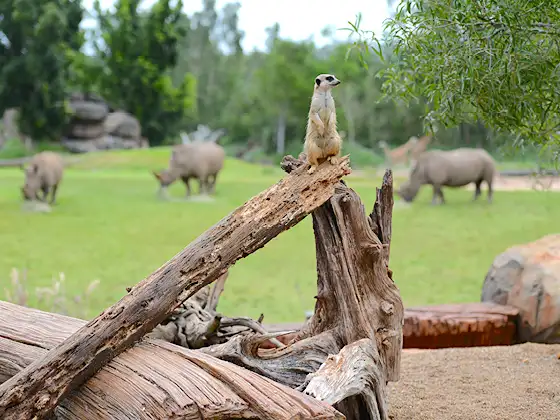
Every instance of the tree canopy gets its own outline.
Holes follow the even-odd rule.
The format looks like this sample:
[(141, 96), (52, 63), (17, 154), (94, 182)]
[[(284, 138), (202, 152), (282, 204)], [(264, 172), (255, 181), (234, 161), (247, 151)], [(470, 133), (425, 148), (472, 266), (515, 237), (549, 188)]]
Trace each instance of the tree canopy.
[(361, 30), (357, 24), (352, 29), (361, 36), (355, 44), (363, 55), (371, 50), (382, 56), (381, 44), (394, 52), (389, 65), (377, 73), (384, 81), (382, 89), (386, 97), (409, 104), (421, 98), (431, 106), (424, 114), (428, 123), (435, 122), (448, 127), (463, 122), (474, 122), (478, 120), (495, 129), (513, 133), (522, 138), (541, 145), (554, 142), (560, 129), (560, 5), (557, 1), (495, 0), (456, 0), (400, 0), (394, 14), (385, 24), (383, 37)]
[(120, 107), (135, 115), (141, 123), (143, 133), (153, 145), (163, 144), (168, 136), (175, 135), (185, 118), (194, 116), (196, 93), (196, 80), (190, 73), (186, 73), (174, 86), (170, 72), (177, 63), (179, 40), (186, 35), (186, 25), (182, 24), (182, 1), (158, 0), (145, 14), (139, 10), (140, 0), (116, 0), (114, 11), (102, 11), (98, 0), (93, 4), (99, 20), (99, 37), (94, 46), (101, 66), (92, 78), (100, 93), (115, 106)]
[(62, 131), (67, 119), (65, 100), (66, 87), (69, 82), (73, 52), (80, 50), (84, 40), (83, 33), (79, 27), (83, 15), (83, 11), (80, 0), (0, 0), (0, 113), (9, 108), (19, 108), (19, 125), (21, 132), (35, 138), (44, 138), (57, 139)]
[[(273, 25), (264, 32), (265, 48), (251, 51), (243, 48), (244, 34), (239, 25), (240, 2), (232, 2), (217, 6), (217, 0), (202, 0), (201, 10), (186, 15), (179, 0), (157, 0), (147, 8), (138, 0), (116, 0), (110, 8), (102, 10), (98, 3), (87, 13), (95, 26), (80, 30), (84, 11), (76, 0), (0, 0), (0, 113), (9, 108), (20, 108), (20, 128), (35, 140), (58, 141), (66, 121), (64, 102), (77, 90), (101, 95), (114, 109), (122, 109), (134, 115), (141, 123), (142, 133), (152, 146), (180, 142), (180, 131), (193, 131), (199, 124), (226, 131), (220, 141), (230, 154), (244, 154), (247, 158), (260, 161), (301, 152), (314, 77), (320, 73), (334, 73), (343, 82), (335, 90), (339, 131), (344, 135), (343, 153), (351, 153), (353, 165), (371, 164), (382, 160), (381, 140), (394, 147), (404, 143), (412, 136), (424, 136), (423, 116), (437, 123), (438, 130), (430, 146), (441, 148), (480, 145), (494, 152), (513, 141), (512, 133), (545, 143), (558, 124), (557, 75), (553, 67), (556, 41), (550, 34), (555, 26), (552, 5), (519, 16), (512, 10), (503, 11), (499, 0), (481, 2), (467, 1), (448, 4), (442, 0), (402, 1), (386, 27), (387, 36), (377, 40), (355, 25), (361, 37), (355, 44), (362, 53), (359, 63), (349, 41), (337, 39), (333, 30), (323, 31), (326, 42), (321, 46), (312, 39), (297, 41), (282, 37), (279, 24)], [(516, 20), (533, 22), (532, 29), (518, 30)], [(507, 3), (519, 12), (528, 4), (515, 0)], [(479, 5), (495, 11), (484, 14)], [(380, 54), (363, 54), (373, 48)]]

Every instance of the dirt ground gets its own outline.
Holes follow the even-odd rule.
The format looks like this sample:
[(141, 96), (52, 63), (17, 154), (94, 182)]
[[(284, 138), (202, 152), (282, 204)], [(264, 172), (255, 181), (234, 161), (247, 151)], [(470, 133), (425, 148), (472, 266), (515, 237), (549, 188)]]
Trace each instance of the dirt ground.
[(389, 418), (393, 420), (544, 420), (560, 419), (560, 345), (526, 344), (510, 346), (463, 348), (432, 350), (403, 350), (401, 362), (401, 373), (399, 382), (389, 384)]

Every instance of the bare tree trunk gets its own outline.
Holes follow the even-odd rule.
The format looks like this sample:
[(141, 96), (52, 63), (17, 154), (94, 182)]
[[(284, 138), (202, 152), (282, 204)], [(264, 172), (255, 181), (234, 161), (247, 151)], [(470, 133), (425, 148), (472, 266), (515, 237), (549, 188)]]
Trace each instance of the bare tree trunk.
[(47, 417), (62, 398), (75, 389), (118, 354), (125, 350), (168, 317), (181, 302), (180, 295), (188, 298), (226, 272), (232, 264), (262, 247), (281, 232), (295, 225), (332, 196), (335, 185), (341, 177), (349, 173), (347, 156), (336, 165), (324, 163), (314, 175), (309, 175), (302, 161), (299, 168), (273, 186), (253, 198), (212, 227), (155, 272), (132, 288), (122, 299), (89, 322), (57, 347), (0, 386), (0, 417), (4, 419), (26, 419)]

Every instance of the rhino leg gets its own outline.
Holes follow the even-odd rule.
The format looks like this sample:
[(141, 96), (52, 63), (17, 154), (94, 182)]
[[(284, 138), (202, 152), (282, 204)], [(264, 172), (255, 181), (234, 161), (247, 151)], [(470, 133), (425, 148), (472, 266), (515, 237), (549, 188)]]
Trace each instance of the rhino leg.
[(55, 203), (57, 190), (58, 188), (58, 184), (56, 184), (52, 187), (51, 192), (51, 197), (49, 203), (51, 205)]
[(214, 194), (215, 192), (216, 178), (216, 174), (212, 175), (209, 175), (207, 179), (207, 183), (208, 193), (210, 194)]
[(49, 187), (47, 186), (42, 186), (40, 190), (42, 193), (42, 197), (39, 197), (39, 192), (36, 193), (36, 197), (38, 200), (42, 202), (46, 202), (47, 196), (49, 192)]
[(190, 197), (191, 193), (190, 184), (190, 176), (182, 176), (181, 178), (186, 188), (186, 196), (187, 198)]
[(437, 204), (437, 200), (438, 196), (440, 198), (440, 202), (441, 204), (445, 204), (445, 201), (441, 187), (442, 186), (437, 185), (433, 185), (433, 192), (432, 205), (436, 205)]
[(480, 180), (475, 182), (475, 191), (473, 199), (473, 201), (476, 201), (479, 197), (481, 194), (481, 186), (482, 180)]
[(201, 195), (206, 194), (207, 190), (207, 179), (206, 177), (204, 178), (199, 178), (199, 195)]
[(493, 199), (493, 194), (492, 181), (487, 181), (488, 187), (488, 194), (487, 199), (489, 203), (492, 203)]

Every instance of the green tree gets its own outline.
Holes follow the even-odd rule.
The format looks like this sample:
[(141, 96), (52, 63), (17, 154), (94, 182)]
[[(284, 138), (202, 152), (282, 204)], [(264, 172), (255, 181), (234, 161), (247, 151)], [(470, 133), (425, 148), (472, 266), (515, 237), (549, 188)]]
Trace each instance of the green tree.
[(305, 123), (313, 90), (314, 78), (325, 68), (317, 57), (314, 44), (310, 41), (296, 42), (281, 39), (277, 36), (279, 31), (277, 26), (269, 29), (269, 46), (270, 50), (260, 68), (256, 70), (255, 76), (259, 97), (255, 99), (255, 104), (265, 122), (262, 127), (267, 127), (275, 133), (274, 150), (271, 143), (269, 143), (267, 148), (269, 152), (274, 151), (278, 154), (284, 154), (292, 141), (302, 145), (305, 129)]
[[(538, 144), (552, 144), (557, 140), (560, 123), (560, 9), (556, 1), (543, 2), (520, 0), (455, 1), (443, 0), (401, 0), (394, 15), (385, 25), (384, 43), (394, 48), (397, 58), (381, 75), (386, 78), (382, 89), (388, 97), (410, 103), (422, 97), (430, 104), (430, 111), (425, 113), (428, 122), (436, 122), (448, 126), (455, 126), (462, 122), (481, 122), (498, 130), (509, 132)], [(379, 54), (380, 46), (376, 36), (361, 30), (356, 24), (353, 30), (361, 36), (355, 45), (363, 52), (371, 48)]]
[(182, 1), (158, 0), (146, 13), (138, 10), (140, 0), (117, 0), (114, 11), (102, 11), (98, 0), (96, 0), (94, 7), (99, 19), (101, 40), (95, 43), (100, 66), (97, 77), (92, 83), (98, 85), (102, 94), (116, 107), (122, 108), (135, 115), (139, 120), (142, 126), (143, 135), (147, 137), (151, 145), (159, 145), (178, 133), (186, 119), (194, 117), (196, 109), (196, 80), (190, 73), (185, 74), (179, 83), (174, 84), (170, 75), (177, 61), (179, 40), (185, 35), (186, 27), (181, 24), (182, 12)]
[(197, 100), (198, 118), (197, 123), (205, 124), (214, 129), (227, 127), (228, 137), (235, 136), (243, 137), (245, 132), (239, 113), (245, 90), (250, 81), (246, 76), (246, 60), (241, 44), (244, 35), (238, 26), (238, 17), (240, 6), (238, 2), (226, 3), (221, 10), (216, 10), (216, 0), (203, 0), (202, 5), (202, 10), (185, 19), (184, 24), (189, 26), (188, 34), (180, 40), (181, 46), (177, 64), (173, 71), (174, 82), (178, 81), (186, 71), (194, 74), (197, 80)]
[(68, 117), (65, 106), (66, 89), (70, 76), (70, 70), (73, 59), (83, 44), (83, 34), (78, 27), (84, 15), (80, 0), (0, 0), (0, 114), (12, 107), (19, 109), (19, 128), (22, 133), (36, 140), (59, 140)]

